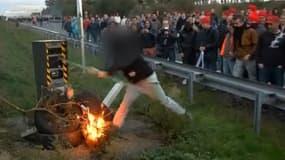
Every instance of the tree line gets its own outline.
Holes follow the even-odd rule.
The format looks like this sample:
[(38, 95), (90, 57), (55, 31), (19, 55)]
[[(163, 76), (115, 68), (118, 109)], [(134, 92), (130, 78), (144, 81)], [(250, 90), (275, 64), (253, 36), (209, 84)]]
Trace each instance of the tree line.
[[(212, 7), (216, 8), (217, 10), (221, 10), (226, 9), (233, 4), (238, 8), (244, 8), (246, 4), (245, 2), (255, 3), (259, 7), (265, 7), (272, 8), (275, 6), (282, 7), (282, 3), (278, 4), (278, 2), (269, 1), (264, 3), (264, 0), (82, 0), (83, 4), (84, 12), (88, 11), (88, 15), (103, 14), (107, 13), (108, 14), (114, 14), (118, 13), (121, 15), (129, 16), (129, 15), (155, 11), (171, 11), (175, 10), (188, 12), (194, 9), (208, 9)], [(47, 0), (45, 1), (47, 8), (43, 12), (57, 16), (68, 15), (76, 15), (76, 0)], [(284, 8), (284, 2), (283, 5)]]

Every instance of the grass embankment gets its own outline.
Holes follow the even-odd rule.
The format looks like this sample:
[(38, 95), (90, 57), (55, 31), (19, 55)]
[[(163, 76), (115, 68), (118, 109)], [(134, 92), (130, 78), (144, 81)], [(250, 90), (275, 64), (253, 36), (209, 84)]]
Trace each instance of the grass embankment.
[[(132, 107), (131, 117), (141, 113), (151, 117), (160, 130), (165, 139), (165, 146), (155, 150), (146, 151), (143, 155), (138, 155), (138, 159), (152, 159), (167, 160), (167, 159), (204, 160), (284, 160), (285, 154), (284, 127), (281, 122), (269, 116), (264, 116), (262, 131), (260, 136), (255, 135), (252, 129), (252, 117), (251, 106), (231, 106), (231, 97), (218, 92), (204, 91), (195, 91), (195, 104), (191, 105), (187, 99), (186, 87), (181, 86), (166, 78), (161, 77), (163, 80), (162, 85), (166, 90), (167, 93), (192, 111), (194, 119), (191, 123), (180, 119), (177, 116), (170, 113), (157, 103), (150, 101), (145, 97), (141, 97)], [(12, 24), (0, 21), (0, 95), (9, 99), (9, 100), (26, 108), (30, 108), (34, 106), (36, 102), (33, 61), (31, 43), (34, 40), (43, 39), (42, 35), (21, 28), (17, 28)], [(98, 96), (104, 97), (112, 85), (112, 81), (103, 80), (99, 80), (93, 77), (85, 75), (81, 75), (80, 70), (73, 69), (70, 73), (70, 83), (78, 90), (88, 90), (96, 92)], [(24, 148), (19, 151), (13, 151), (0, 144), (0, 149), (4, 150), (13, 156), (19, 159), (27, 159), (36, 156), (42, 159), (48, 158), (41, 153), (31, 153), (27, 151), (28, 147)], [(0, 112), (2, 119), (13, 116), (18, 116), (17, 112), (13, 111), (5, 104), (0, 101)], [(78, 49), (69, 48), (70, 61), (80, 62), (80, 55)], [(98, 60), (93, 55), (87, 55), (87, 64), (97, 64)], [(56, 154), (49, 159), (65, 159), (61, 154)], [(120, 103), (118, 99), (114, 106)], [(13, 142), (11, 142), (11, 148), (13, 148)], [(25, 157), (27, 153), (31, 156)], [(2, 136), (2, 138), (9, 136)]]

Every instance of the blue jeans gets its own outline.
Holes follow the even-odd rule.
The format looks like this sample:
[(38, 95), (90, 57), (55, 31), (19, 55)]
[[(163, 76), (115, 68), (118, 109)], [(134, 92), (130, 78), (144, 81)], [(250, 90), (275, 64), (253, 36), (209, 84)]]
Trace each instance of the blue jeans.
[(270, 82), (271, 84), (281, 86), (282, 88), (283, 84), (283, 80), (284, 78), (283, 76), (284, 70), (282, 66), (274, 67), (263, 66), (265, 67), (261, 68), (259, 66), (259, 81), (266, 83)]
[(230, 57), (223, 57), (223, 73), (227, 75), (233, 75), (233, 70), (235, 63), (235, 59), (234, 59)]
[(236, 77), (240, 78), (244, 78), (244, 73), (247, 72), (248, 74), (249, 79), (253, 81), (256, 81), (256, 62), (254, 60), (250, 61), (246, 61), (237, 59), (236, 58), (233, 70), (233, 76)]

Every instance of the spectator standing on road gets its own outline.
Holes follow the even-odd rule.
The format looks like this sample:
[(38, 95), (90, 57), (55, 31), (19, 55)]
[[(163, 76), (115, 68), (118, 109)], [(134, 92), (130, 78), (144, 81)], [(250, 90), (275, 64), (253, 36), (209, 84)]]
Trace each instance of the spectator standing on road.
[(211, 19), (211, 26), (215, 28), (217, 28), (219, 21), (219, 19), (216, 13), (215, 14), (215, 9), (212, 8), (211, 11), (211, 15), (210, 13)]
[(234, 32), (232, 20), (232, 16), (229, 16), (227, 22), (227, 29), (228, 31), (223, 41), (222, 46), (220, 52), (221, 57), (223, 57), (223, 73), (227, 75), (232, 75), (233, 73), (233, 69), (235, 62), (235, 58), (233, 54), (233, 34)]
[(231, 17), (230, 13), (231, 14), (229, 11), (227, 11), (223, 12), (223, 14), (222, 19), (218, 25), (217, 29), (218, 29), (219, 36), (218, 47), (220, 48), (222, 45), (224, 39), (228, 31), (228, 25), (229, 17)]
[[(235, 9), (233, 8), (232, 8), (228, 10), (223, 12), (223, 15), (221, 20), (218, 24), (217, 28), (219, 36), (218, 45), (219, 51), (220, 51), (224, 40), (226, 35), (228, 31), (228, 27), (227, 26), (228, 22), (227, 20), (229, 16), (235, 12)], [(223, 58), (220, 54), (220, 56), (218, 56), (217, 69), (217, 71), (223, 71)], [(233, 9), (234, 11), (232, 11)]]
[(234, 26), (234, 48), (233, 52), (236, 59), (233, 71), (233, 76), (241, 78), (243, 78), (244, 72), (246, 71), (250, 80), (256, 80), (256, 65), (255, 61), (251, 59), (251, 57), (255, 50), (257, 44), (258, 38), (257, 32), (252, 28), (248, 27), (245, 22), (245, 18), (241, 15), (235, 15), (233, 20)]
[(168, 19), (164, 19), (162, 23), (162, 27), (157, 37), (158, 50), (159, 52), (158, 57), (167, 59), (168, 60), (171, 62), (175, 62), (176, 58), (175, 52), (175, 48), (177, 40), (177, 34), (174, 30), (170, 28), (169, 21)]
[(180, 17), (178, 19), (176, 26), (176, 30), (177, 32), (181, 32), (182, 31), (184, 26), (186, 22), (186, 14), (184, 13), (182, 13)]
[(131, 27), (130, 25), (131, 30), (136, 32), (139, 33), (140, 33), (141, 29), (142, 29), (141, 26), (137, 17), (133, 17), (131, 21)]
[(285, 33), (281, 32), (280, 27), (279, 29), (280, 21), (280, 20), (278, 16), (269, 16), (267, 20), (267, 25), (268, 23), (269, 30), (260, 36), (257, 47), (256, 52), (256, 57), (259, 70), (259, 81), (280, 86), (283, 86), (283, 76), (285, 64)]
[(32, 16), (32, 23), (33, 25), (37, 25), (37, 17), (36, 16)]
[(256, 30), (259, 36), (264, 33), (267, 29), (266, 28), (266, 22), (267, 12), (264, 8), (264, 10), (260, 10), (258, 15), (259, 17), (259, 22), (257, 27)]
[(91, 21), (87, 29), (90, 34), (91, 38), (93, 43), (97, 43), (98, 38), (100, 29), (100, 25), (98, 19), (97, 20), (93, 17), (92, 16)]
[(178, 42), (179, 42), (179, 53), (181, 54), (182, 58), (183, 64), (194, 65), (196, 64), (196, 41), (197, 33), (193, 28), (194, 23), (194, 19), (191, 17), (187, 19), (187, 20), (184, 28), (180, 35)]
[(157, 15), (156, 14), (152, 14), (151, 25), (151, 30), (155, 33), (153, 34), (157, 37), (159, 30), (159, 29), (161, 26), (161, 24), (159, 20), (158, 19)]
[(200, 50), (200, 58), (201, 56), (203, 57), (201, 54), (203, 54), (204, 53), (204, 68), (212, 71), (216, 71), (217, 67), (218, 46), (218, 39), (219, 41), (218, 33), (217, 29), (211, 26), (211, 20), (210, 16), (203, 16), (201, 19), (201, 24), (203, 29), (200, 32), (200, 40), (198, 46), (199, 52)]
[(144, 24), (144, 27), (141, 32), (141, 37), (143, 45), (142, 45), (143, 47), (144, 55), (151, 56), (151, 57), (155, 57), (156, 55), (156, 50), (155, 46), (156, 44), (156, 40), (154, 35), (151, 31), (151, 26), (150, 21), (146, 20)]
[(126, 24), (127, 20), (126, 16), (123, 16), (122, 21), (121, 19), (121, 24), (122, 26), (126, 26), (127, 22)]
[(87, 41), (91, 40), (90, 39), (90, 33), (88, 32), (88, 28), (90, 24), (91, 23), (89, 18), (87, 17), (84, 19), (83, 26), (86, 38)]
[(69, 37), (73, 38), (73, 36), (71, 24), (71, 17), (67, 17), (66, 20), (65, 25), (64, 23), (64, 28), (66, 32), (67, 32)]
[(73, 17), (72, 20), (71, 24), (72, 34), (73, 36), (72, 37), (76, 39), (79, 39), (79, 32), (78, 21), (76, 17)]
[(108, 25), (109, 18), (107, 14), (104, 14), (102, 21), (100, 24), (100, 31), (99, 36), (101, 37), (102, 32)]

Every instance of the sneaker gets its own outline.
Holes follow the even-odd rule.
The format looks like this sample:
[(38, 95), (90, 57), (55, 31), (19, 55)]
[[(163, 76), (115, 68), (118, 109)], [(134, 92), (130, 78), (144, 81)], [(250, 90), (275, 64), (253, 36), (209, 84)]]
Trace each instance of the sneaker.
[(187, 85), (187, 79), (185, 79), (182, 81), (182, 85)]
[(192, 120), (193, 119), (192, 114), (188, 111), (185, 112), (185, 117), (189, 119), (190, 120)]

